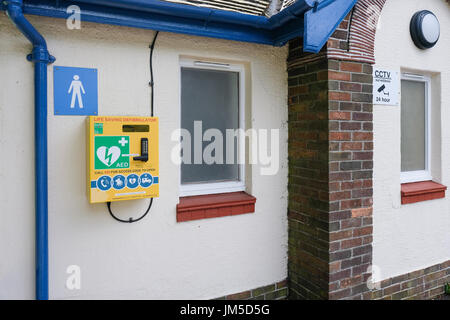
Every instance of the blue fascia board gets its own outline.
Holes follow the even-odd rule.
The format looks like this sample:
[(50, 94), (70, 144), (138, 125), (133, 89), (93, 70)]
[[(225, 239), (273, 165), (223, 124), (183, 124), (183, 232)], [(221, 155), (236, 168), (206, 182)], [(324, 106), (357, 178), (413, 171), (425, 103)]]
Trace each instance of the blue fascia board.
[(68, 6), (75, 4), (81, 8), (81, 17), (82, 21), (116, 25), (209, 37), (277, 46), (281, 46), (295, 37), (304, 37), (304, 51), (318, 53), (342, 20), (358, 0), (299, 0), (279, 13), (269, 18), (262, 16), (257, 16), (229, 11), (213, 9), (156, 0), (64, 0), (25, 0), (23, 10), (25, 14), (62, 18), (66, 19), (69, 15), (66, 11)]
[(329, 38), (356, 3), (358, 0), (340, 0), (336, 1), (330, 0), (325, 0), (316, 7), (304, 14), (304, 26), (305, 30), (303, 40), (303, 50), (306, 52), (318, 53), (326, 43)]
[(275, 46), (281, 46), (285, 45), (288, 41), (297, 37), (304, 37), (304, 21), (303, 17), (291, 20), (285, 23), (280, 27), (274, 31), (274, 35), (273, 44)]
[[(205, 19), (206, 16), (209, 21), (212, 21), (244, 25), (266, 29), (270, 29), (271, 26), (267, 18), (263, 16), (258, 16), (229, 11), (214, 9), (209, 8), (177, 3), (155, 0), (72, 0), (73, 4), (83, 4), (81, 3), (99, 5), (103, 7), (110, 7), (123, 9), (149, 12), (166, 15), (169, 13), (174, 16), (197, 19)], [(302, 2), (305, 0), (299, 0)]]
[[(136, 11), (85, 4), (80, 4), (82, 21), (123, 26), (163, 31), (231, 40), (241, 41), (272, 45), (273, 41), (270, 30), (261, 29), (228, 23), (222, 23), (211, 21), (206, 24), (204, 20), (154, 13), (142, 11)], [(30, 1), (25, 3), (24, 8), (24, 13), (33, 15), (46, 16), (65, 19), (70, 15), (66, 13), (66, 8), (74, 2), (66, 1), (59, 1), (57, 7), (54, 1), (46, 1), (44, 6), (42, 1)]]

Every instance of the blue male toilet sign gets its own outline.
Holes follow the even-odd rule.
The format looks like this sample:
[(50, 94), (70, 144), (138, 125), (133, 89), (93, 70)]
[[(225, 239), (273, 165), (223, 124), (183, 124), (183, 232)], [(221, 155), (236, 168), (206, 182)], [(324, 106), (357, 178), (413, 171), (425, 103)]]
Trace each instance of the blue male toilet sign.
[(98, 82), (97, 69), (70, 67), (54, 66), (54, 115), (98, 115)]

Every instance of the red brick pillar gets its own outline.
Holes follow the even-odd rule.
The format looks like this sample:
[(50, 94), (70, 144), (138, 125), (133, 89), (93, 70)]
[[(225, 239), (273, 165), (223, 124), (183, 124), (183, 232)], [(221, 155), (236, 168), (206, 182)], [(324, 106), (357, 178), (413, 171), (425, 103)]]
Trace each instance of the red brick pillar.
[(297, 39), (290, 42), (290, 55), (288, 71), (289, 77), (289, 138), (288, 142), (289, 156), (289, 209), (288, 214), (289, 236), (288, 273), (290, 298), (297, 299), (324, 299), (328, 298), (329, 274), (329, 213), (330, 209), (329, 194), (329, 129), (328, 112), (329, 108), (328, 93), (328, 60), (322, 56), (315, 57), (310, 61), (302, 59), (301, 40)]
[[(373, 150), (372, 97), (372, 66), (363, 62), (350, 62), (330, 57), (326, 48), (316, 55), (303, 53), (300, 38), (289, 42), (288, 74), (289, 78), (289, 249), (288, 269), (290, 299), (361, 299), (369, 297), (366, 282), (370, 274), (368, 270), (372, 260), (372, 186)], [(346, 33), (338, 30), (329, 46), (346, 40)]]
[(351, 63), (343, 61), (329, 60), (328, 80), (329, 88), (329, 199), (330, 203), (329, 220), (330, 225), (329, 242), (330, 261), (329, 299), (354, 298), (363, 298), (362, 293), (369, 291), (366, 282), (369, 275), (368, 270), (372, 261), (372, 180), (373, 158), (372, 65), (361, 63)]

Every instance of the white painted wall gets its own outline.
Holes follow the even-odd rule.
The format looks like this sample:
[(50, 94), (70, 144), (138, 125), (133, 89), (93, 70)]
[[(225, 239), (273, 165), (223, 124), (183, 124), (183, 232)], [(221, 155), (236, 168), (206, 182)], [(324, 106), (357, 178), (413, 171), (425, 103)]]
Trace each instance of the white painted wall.
[[(424, 268), (450, 259), (450, 190), (448, 190), (446, 198), (401, 206), (400, 189), (400, 107), (374, 105), (374, 240), (373, 263), (380, 268), (382, 279)], [(432, 168), (434, 180), (450, 187), (450, 110), (450, 64), (449, 60), (450, 40), (450, 6), (444, 0), (388, 0), (381, 14), (380, 23), (376, 36), (375, 47), (376, 64), (380, 67), (393, 69), (398, 71), (405, 70), (429, 72), (433, 78), (432, 111), (434, 115), (433, 123)], [(437, 45), (432, 49), (423, 51), (415, 47), (409, 33), (409, 22), (415, 12), (426, 9), (435, 13), (441, 23), (441, 37)]]
[[(89, 205), (85, 190), (85, 117), (53, 116), (53, 66), (49, 67), (48, 143), (49, 147), (49, 205), (50, 299), (80, 298), (124, 298), (177, 299), (182, 298), (205, 299), (238, 292), (283, 280), (287, 277), (287, 142), (287, 98), (286, 49), (266, 46), (162, 33), (158, 39), (154, 56), (155, 74), (155, 113), (160, 119), (160, 198), (155, 201), (149, 216), (141, 222), (131, 225), (118, 223), (110, 217), (104, 204)], [(252, 214), (180, 223), (176, 223), (176, 205), (178, 201), (179, 168), (170, 161), (170, 152), (173, 145), (169, 136), (180, 124), (179, 81), (179, 55), (207, 58), (227, 59), (245, 63), (250, 75), (248, 95), (250, 121), (253, 128), (280, 128), (280, 172), (274, 176), (260, 176), (258, 166), (254, 166), (249, 179), (249, 189), (257, 199), (256, 212)], [(1, 14), (0, 21), (0, 189), (0, 298), (34, 298), (34, 214), (33, 67), (24, 57), (30, 52), (30, 45), (5, 16)], [(30, 16), (30, 20), (47, 39), (50, 51), (57, 59), (55, 65), (99, 68), (99, 115), (149, 115), (150, 93), (149, 86), (149, 44), (153, 37), (152, 31), (84, 23), (81, 30), (67, 30), (63, 20)], [(66, 268), (73, 264), (81, 266), (82, 278), (81, 291), (71, 291), (65, 288)], [(147, 200), (114, 204), (115, 210), (129, 215), (145, 211)]]

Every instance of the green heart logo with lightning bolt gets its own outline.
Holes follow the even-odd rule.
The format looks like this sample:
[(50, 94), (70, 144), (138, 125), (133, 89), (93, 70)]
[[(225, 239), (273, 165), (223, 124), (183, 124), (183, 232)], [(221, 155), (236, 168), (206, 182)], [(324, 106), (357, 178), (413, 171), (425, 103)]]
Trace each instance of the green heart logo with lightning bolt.
[(98, 170), (108, 169), (125, 168), (129, 168), (130, 164), (130, 158), (129, 154), (130, 146), (130, 140), (128, 136), (95, 136), (95, 169)]
[(102, 146), (98, 148), (96, 153), (99, 160), (103, 163), (109, 167), (116, 162), (119, 158), (121, 154), (121, 153), (120, 149), (116, 146), (111, 146), (113, 147), (107, 148), (106, 146)]

